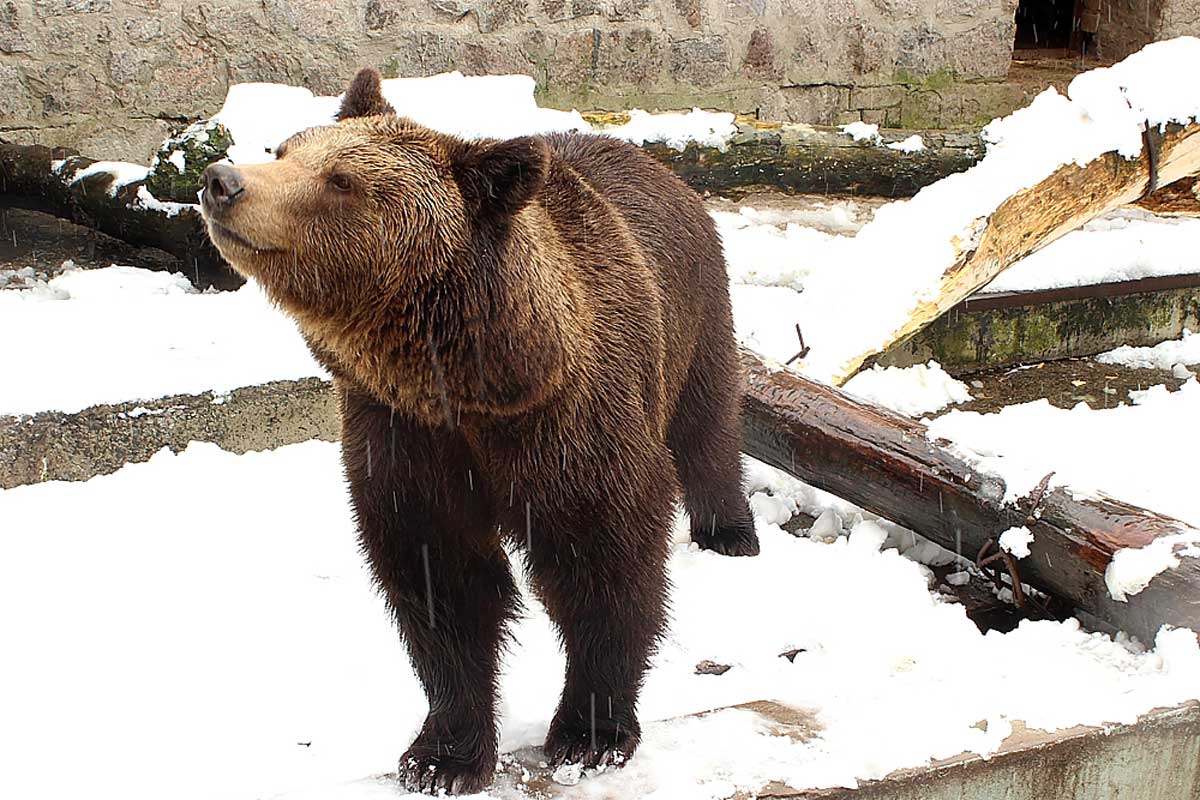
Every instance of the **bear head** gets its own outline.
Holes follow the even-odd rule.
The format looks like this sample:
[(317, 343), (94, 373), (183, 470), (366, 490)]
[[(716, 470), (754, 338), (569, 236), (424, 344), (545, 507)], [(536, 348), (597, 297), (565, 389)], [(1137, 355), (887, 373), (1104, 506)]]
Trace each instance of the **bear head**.
[(213, 164), (203, 173), (201, 210), (210, 237), (225, 259), (239, 272), (258, 281), (272, 299), (300, 319), (343, 317), (431, 280), (479, 250), (479, 239), (501, 236), (511, 220), (538, 193), (546, 176), (548, 156), (544, 143), (536, 138), (470, 142), (430, 130), (399, 116), (382, 96), (380, 74), (364, 68), (352, 81), (343, 98), (336, 123), (300, 131), (277, 146), (274, 162), (252, 165)]

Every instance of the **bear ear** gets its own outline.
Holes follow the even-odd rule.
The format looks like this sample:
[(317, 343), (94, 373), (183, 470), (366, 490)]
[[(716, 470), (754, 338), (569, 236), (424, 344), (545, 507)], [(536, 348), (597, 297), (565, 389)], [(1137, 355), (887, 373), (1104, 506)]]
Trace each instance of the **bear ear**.
[(541, 188), (547, 172), (549, 155), (544, 142), (538, 137), (522, 137), (506, 141), (465, 144), (460, 152), (453, 158), (452, 167), (461, 191), (473, 215), (514, 215), (528, 203)]
[(360, 70), (347, 88), (340, 108), (336, 116), (338, 121), (358, 117), (395, 114), (394, 108), (384, 99), (381, 89), (381, 76), (377, 69), (368, 67)]

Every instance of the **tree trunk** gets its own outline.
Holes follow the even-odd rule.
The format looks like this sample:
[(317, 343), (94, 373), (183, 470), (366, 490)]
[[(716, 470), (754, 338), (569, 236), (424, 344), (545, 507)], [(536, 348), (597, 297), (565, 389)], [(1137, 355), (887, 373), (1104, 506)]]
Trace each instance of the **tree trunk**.
[(1028, 525), (1034, 536), (1031, 555), (1017, 562), (1021, 580), (1071, 604), (1114, 629), (1123, 630), (1149, 643), (1162, 624), (1200, 629), (1200, 559), (1185, 558), (1179, 567), (1161, 573), (1142, 591), (1119, 603), (1109, 596), (1104, 574), (1116, 550), (1143, 547), (1158, 537), (1188, 530), (1181, 522), (1113, 500), (1077, 500), (1061, 489), (1047, 493), (1038, 505), (1036, 518), (1027, 498), (1018, 508), (1002, 505), (1006, 487), (1001, 479), (986, 475), (926, 436), (925, 426), (880, 407), (856, 400), (839, 390), (809, 380), (789, 370), (767, 366), (756, 354), (743, 349), (741, 359), (747, 383), (743, 419), (745, 452), (804, 481), (906, 527), (973, 561), (985, 543), (1013, 525)]
[[(195, 282), (198, 288), (233, 289), (244, 283), (225, 263), (210, 242), (199, 214), (192, 206), (159, 207), (138, 195), (144, 181), (133, 181), (113, 189), (114, 176), (103, 171), (72, 182), (65, 176), (70, 176), (96, 162), (68, 150), (55, 150), (37, 145), (28, 146), (0, 143), (0, 205), (38, 211), (60, 217), (139, 246), (156, 247), (173, 255), (179, 260), (179, 270)], [(52, 168), (52, 160), (65, 162), (57, 170)]]

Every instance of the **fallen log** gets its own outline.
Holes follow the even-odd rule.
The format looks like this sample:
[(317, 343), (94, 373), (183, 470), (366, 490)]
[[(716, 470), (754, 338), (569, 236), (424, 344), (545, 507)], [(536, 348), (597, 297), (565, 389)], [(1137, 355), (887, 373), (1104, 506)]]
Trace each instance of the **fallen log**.
[(1177, 216), (1200, 217), (1200, 176), (1191, 176), (1157, 190), (1133, 204), (1143, 209), (1160, 216)]
[(88, 174), (83, 171), (98, 163), (71, 150), (53, 149), (38, 145), (17, 145), (0, 142), (0, 206), (38, 211), (66, 219), (136, 245), (159, 248), (176, 257), (181, 271), (200, 288), (232, 289), (244, 282), (225, 263), (209, 241), (198, 213), (193, 207), (175, 203), (160, 203), (144, 190), (144, 178), (121, 183), (114, 173), (103, 170)]
[[(949, 175), (966, 170), (983, 156), (983, 145), (977, 132), (884, 130), (879, 139), (857, 140), (837, 128), (793, 124), (763, 123), (742, 118), (738, 125), (739, 131), (724, 149), (690, 143), (681, 151), (661, 143), (647, 143), (641, 146), (697, 191), (720, 195), (738, 195), (760, 188), (804, 194), (847, 194), (895, 198), (910, 197), (924, 187)], [(916, 134), (920, 136), (924, 147), (912, 152), (888, 147)]]
[(1200, 173), (1200, 123), (1185, 125), (1169, 125), (1164, 134), (1152, 129), (1146, 133), (1153, 146), (1144, 148), (1137, 158), (1127, 159), (1111, 151), (1081, 167), (1072, 164), (1061, 167), (1044, 180), (1004, 201), (987, 219), (973, 246), (964, 245), (955, 262), (942, 274), (939, 284), (928, 294), (933, 298), (919, 302), (904, 323), (870, 349), (843, 358), (831, 381), (840, 386), (873, 357), (916, 333), (986, 284), (1011, 265), (1107, 211), (1145, 199), (1152, 180), (1156, 180), (1161, 201), (1172, 183)]
[(1181, 522), (1111, 499), (1076, 499), (1063, 489), (1048, 492), (1033, 509), (1028, 497), (1014, 506), (1004, 504), (1005, 486), (1001, 479), (983, 473), (943, 446), (928, 440), (924, 425), (781, 368), (773, 368), (745, 348), (740, 355), (747, 385), (743, 418), (745, 452), (808, 483), (906, 527), (973, 561), (986, 543), (1011, 526), (1027, 524), (1034, 536), (1030, 555), (1018, 562), (1021, 581), (1067, 602), (1105, 627), (1126, 632), (1149, 644), (1162, 624), (1200, 630), (1200, 559), (1184, 558), (1179, 567), (1158, 574), (1145, 589), (1121, 603), (1110, 596), (1105, 579), (1106, 569), (1119, 549), (1145, 547), (1157, 538), (1189, 530)]

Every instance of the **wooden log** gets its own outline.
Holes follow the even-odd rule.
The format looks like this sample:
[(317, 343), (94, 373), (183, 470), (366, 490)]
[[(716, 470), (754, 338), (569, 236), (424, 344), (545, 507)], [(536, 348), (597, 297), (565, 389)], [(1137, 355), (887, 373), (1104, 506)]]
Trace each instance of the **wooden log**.
[(1200, 217), (1200, 176), (1193, 175), (1161, 188), (1134, 203), (1138, 207), (1160, 216), (1177, 216)]
[[(1060, 168), (1044, 180), (1004, 201), (986, 220), (976, 247), (962, 251), (956, 261), (944, 272), (932, 300), (920, 302), (904, 324), (870, 350), (848, 357), (833, 377), (834, 384), (843, 384), (871, 357), (914, 334), (986, 284), (1012, 264), (1107, 211), (1140, 200), (1149, 185), (1151, 155), (1145, 147), (1139, 157), (1128, 160), (1111, 151), (1082, 167), (1072, 164)], [(1152, 133), (1156, 141), (1158, 186), (1163, 187), (1200, 172), (1200, 124), (1193, 123), (1186, 126), (1170, 125), (1164, 134)]]
[[(985, 543), (1011, 526), (1025, 524), (1032, 511), (1028, 498), (1014, 507), (1003, 504), (1006, 488), (1002, 479), (984, 474), (939, 443), (928, 440), (924, 425), (782, 368), (772, 368), (751, 351), (740, 354), (747, 384), (743, 419), (745, 452), (806, 482), (898, 523), (973, 561)], [(1156, 538), (1189, 530), (1183, 523), (1115, 500), (1077, 500), (1063, 489), (1046, 493), (1029, 528), (1034, 535), (1030, 556), (1019, 561), (1020, 580), (1066, 602), (1112, 629), (1127, 631), (1148, 644), (1163, 623), (1200, 630), (1200, 559), (1184, 558), (1180, 566), (1161, 573), (1144, 590), (1121, 603), (1109, 597), (1104, 573), (1118, 549), (1144, 547)]]
[[(192, 207), (164, 206), (146, 202), (139, 192), (145, 181), (133, 181), (114, 188), (114, 175), (103, 171), (74, 181), (69, 177), (97, 162), (69, 150), (54, 150), (38, 145), (17, 145), (0, 142), (0, 206), (29, 209), (61, 217), (139, 246), (156, 247), (177, 257), (180, 270), (200, 288), (234, 289), (244, 281), (228, 267), (209, 241), (200, 216)], [(61, 161), (56, 170), (51, 163)]]
[[(763, 123), (741, 119), (738, 132), (725, 149), (689, 144), (682, 152), (661, 143), (645, 143), (642, 148), (658, 159), (697, 191), (721, 195), (739, 195), (760, 188), (793, 193), (866, 195), (893, 198), (910, 197), (924, 187), (949, 175), (969, 169), (983, 154), (983, 146), (976, 132), (884, 130), (880, 141), (857, 141), (837, 128), (792, 124)], [(917, 133), (926, 145), (921, 151), (909, 153), (886, 146)]]

